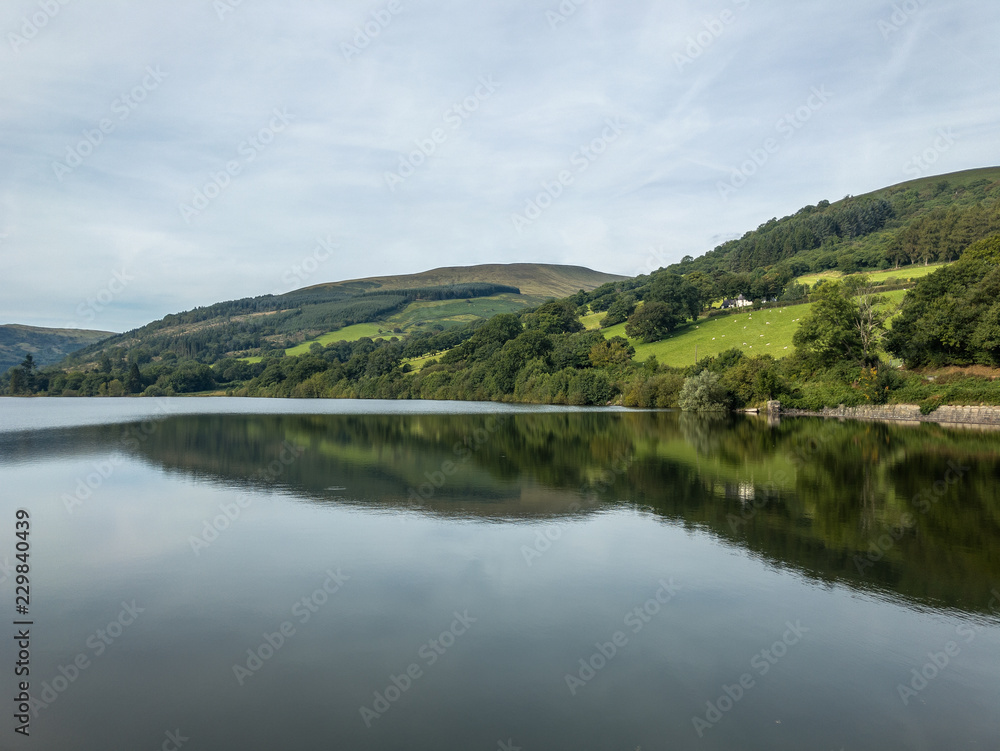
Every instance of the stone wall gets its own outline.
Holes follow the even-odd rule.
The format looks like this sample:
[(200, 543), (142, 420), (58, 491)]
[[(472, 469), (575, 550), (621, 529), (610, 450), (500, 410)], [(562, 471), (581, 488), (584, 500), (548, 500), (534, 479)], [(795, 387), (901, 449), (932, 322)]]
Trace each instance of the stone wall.
[(871, 405), (856, 407), (825, 408), (820, 412), (782, 409), (779, 402), (768, 402), (769, 414), (777, 414), (781, 416), (814, 416), (866, 420), (912, 421), (944, 423), (975, 424), (1000, 426), (1000, 407), (984, 406), (941, 406), (929, 414), (921, 414), (918, 405)]

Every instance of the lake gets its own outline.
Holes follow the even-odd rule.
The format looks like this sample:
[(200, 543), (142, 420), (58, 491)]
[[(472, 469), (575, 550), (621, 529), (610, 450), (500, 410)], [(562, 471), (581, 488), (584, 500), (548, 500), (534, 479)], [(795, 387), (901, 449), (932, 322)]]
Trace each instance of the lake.
[[(0, 749), (383, 749), (672, 751), (676, 749), (994, 749), (1000, 746), (1000, 498), (1000, 433), (974, 429), (796, 419), (773, 424), (756, 417), (703, 418), (679, 413), (430, 402), (203, 399), (18, 399), (0, 398), (0, 593), (7, 625), (1, 683), (6, 700)], [(17, 510), (27, 523), (30, 604), (22, 616), (15, 612)], [(18, 681), (29, 681), (28, 739), (16, 733)], [(14, 676), (24, 652), (28, 676)]]

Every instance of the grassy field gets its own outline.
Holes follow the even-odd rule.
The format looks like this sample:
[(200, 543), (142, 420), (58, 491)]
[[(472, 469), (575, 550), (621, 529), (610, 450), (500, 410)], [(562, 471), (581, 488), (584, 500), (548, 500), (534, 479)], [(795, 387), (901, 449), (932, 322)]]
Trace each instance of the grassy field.
[[(717, 355), (726, 350), (736, 347), (748, 354), (769, 354), (778, 359), (794, 352), (793, 337), (801, 319), (809, 313), (810, 303), (766, 310), (740, 313), (701, 320), (681, 326), (668, 339), (648, 344), (629, 339), (636, 351), (635, 360), (641, 362), (655, 355), (661, 364), (679, 367), (694, 365), (696, 350), (698, 359)], [(624, 323), (603, 330), (606, 337), (620, 336), (626, 337)], [(886, 294), (889, 303), (896, 306), (903, 298), (906, 290), (897, 290)]]
[[(402, 311), (389, 317), (385, 321), (357, 324), (340, 329), (302, 343), (286, 350), (286, 356), (297, 356), (308, 353), (312, 344), (317, 342), (323, 345), (340, 341), (356, 341), (365, 337), (375, 339), (390, 338), (394, 335), (401, 336), (430, 328), (437, 324), (446, 328), (471, 322), (483, 318), (489, 318), (501, 313), (519, 312), (533, 302), (532, 298), (510, 294), (462, 300), (423, 301), (411, 303)], [(393, 334), (395, 328), (401, 329), (403, 333)]]
[[(749, 354), (770, 354), (778, 359), (793, 352), (792, 338), (798, 327), (798, 321), (808, 313), (811, 305), (805, 304), (755, 312), (743, 313), (706, 319), (680, 327), (668, 339), (648, 344), (629, 339), (636, 350), (635, 360), (641, 362), (655, 355), (661, 364), (683, 367), (695, 364), (696, 351), (699, 360), (735, 347)], [(625, 323), (603, 330), (606, 337), (625, 336)]]
[[(900, 281), (915, 280), (926, 276), (940, 268), (950, 264), (946, 263), (929, 264), (928, 266), (916, 265), (905, 266), (897, 270), (890, 269), (882, 271), (868, 273), (867, 275), (872, 281), (883, 282), (890, 278), (894, 278)], [(811, 286), (821, 279), (842, 279), (845, 275), (835, 270), (829, 270), (820, 273), (804, 275), (796, 278), (795, 282)]]
[(440, 358), (445, 352), (438, 352), (419, 357), (409, 358), (404, 358), (401, 362), (402, 365), (409, 364), (414, 372), (418, 371), (424, 367), (429, 361)]
[[(346, 341), (352, 342), (367, 337), (374, 339), (392, 337), (391, 327), (387, 324), (363, 323), (346, 327), (326, 334), (285, 350), (286, 356), (296, 356), (307, 354), (312, 344), (317, 342), (324, 346), (333, 342)], [(386, 333), (380, 335), (380, 331)]]
[(502, 313), (519, 313), (530, 305), (540, 302), (527, 297), (510, 294), (504, 294), (490, 297), (452, 300), (428, 301), (420, 301), (412, 303), (399, 313), (393, 315), (386, 319), (389, 328), (401, 328), (408, 333), (415, 329), (425, 329), (438, 323), (446, 327), (467, 323), (482, 318), (489, 318)]

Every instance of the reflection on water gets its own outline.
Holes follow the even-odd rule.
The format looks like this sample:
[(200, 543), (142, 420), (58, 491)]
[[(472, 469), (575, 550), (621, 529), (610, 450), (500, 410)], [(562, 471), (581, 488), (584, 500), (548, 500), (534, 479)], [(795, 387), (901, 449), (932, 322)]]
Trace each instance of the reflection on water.
[[(509, 741), (523, 748), (942, 748), (996, 741), (988, 709), (1000, 688), (998, 437), (990, 432), (814, 420), (708, 419), (662, 412), (541, 412), (495, 409), (474, 414), (358, 414), (347, 414), (189, 414), (159, 420), (0, 432), (0, 479), (8, 490), (3, 518), (22, 505), (33, 513), (38, 628), (46, 631), (35, 652), (39, 688), (82, 653), (89, 666), (32, 721), (51, 748), (158, 747), (177, 726), (189, 739), (184, 748), (495, 748)], [(133, 603), (145, 609), (109, 644), (90, 640)], [(924, 689), (910, 687), (915, 669), (947, 648), (954, 653)]]

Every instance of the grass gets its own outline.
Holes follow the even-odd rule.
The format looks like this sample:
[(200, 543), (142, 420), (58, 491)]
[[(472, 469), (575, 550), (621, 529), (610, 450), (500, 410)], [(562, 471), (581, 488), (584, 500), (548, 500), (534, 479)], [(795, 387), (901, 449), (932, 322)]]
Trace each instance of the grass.
[[(676, 367), (685, 367), (695, 364), (695, 351), (699, 360), (735, 347), (750, 355), (769, 354), (778, 359), (794, 353), (793, 337), (801, 319), (808, 314), (812, 304), (806, 303), (758, 311), (750, 311), (700, 320), (680, 327), (668, 339), (648, 344), (629, 339), (636, 351), (635, 361), (642, 362), (655, 355), (659, 363)], [(606, 338), (617, 336), (626, 337), (624, 323), (603, 330)], [(906, 290), (896, 290), (886, 294), (889, 303), (895, 305), (903, 299)]]
[[(695, 365), (695, 352), (700, 360), (735, 347), (749, 354), (770, 354), (778, 359), (793, 352), (792, 338), (798, 327), (798, 321), (808, 313), (811, 304), (804, 304), (754, 312), (742, 313), (699, 320), (678, 328), (669, 338), (648, 344), (629, 339), (636, 350), (635, 360), (641, 362), (654, 355), (661, 364), (679, 367)], [(625, 336), (625, 323), (604, 330), (606, 337)]]
[[(875, 282), (883, 282), (892, 277), (900, 281), (915, 280), (924, 277), (949, 264), (949, 262), (926, 265), (912, 265), (903, 267), (899, 269), (889, 269), (881, 271), (867, 273), (868, 278)], [(821, 279), (842, 279), (845, 275), (835, 269), (822, 272), (796, 277), (795, 282), (812, 286)]]
[[(531, 303), (531, 298), (510, 294), (464, 300), (420, 301), (409, 304), (404, 310), (382, 321), (357, 324), (330, 332), (285, 350), (286, 356), (299, 356), (308, 353), (313, 342), (324, 346), (333, 342), (346, 341), (353, 342), (365, 337), (375, 340), (400, 336), (428, 329), (436, 323), (446, 328), (471, 322), (483, 318), (489, 318), (502, 313), (519, 312)], [(401, 329), (402, 333), (393, 334), (395, 328)]]
[(405, 358), (401, 361), (401, 365), (409, 364), (414, 372), (421, 370), (429, 361), (439, 359), (445, 352), (438, 352), (418, 357)]
[(504, 294), (495, 296), (469, 299), (430, 301), (419, 301), (410, 304), (402, 311), (389, 317), (386, 324), (391, 328), (402, 328), (407, 334), (417, 329), (425, 329), (435, 324), (439, 324), (447, 327), (466, 323), (483, 318), (489, 318), (502, 313), (519, 312), (533, 302), (528, 298), (511, 294)]
[[(298, 356), (308, 353), (312, 344), (317, 342), (324, 346), (334, 342), (345, 341), (354, 342), (366, 337), (374, 339), (392, 337), (391, 328), (388, 324), (361, 323), (339, 329), (285, 350), (286, 356)], [(385, 333), (381, 335), (380, 331)]]

